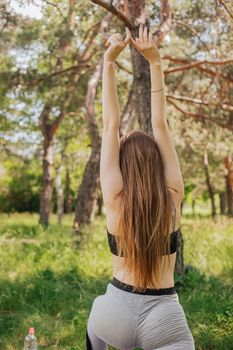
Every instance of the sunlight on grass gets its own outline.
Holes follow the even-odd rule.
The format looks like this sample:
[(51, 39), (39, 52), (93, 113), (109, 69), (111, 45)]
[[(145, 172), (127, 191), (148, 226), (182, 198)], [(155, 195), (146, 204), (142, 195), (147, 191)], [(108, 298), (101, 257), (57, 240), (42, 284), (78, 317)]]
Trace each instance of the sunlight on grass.
[(209, 219), (203, 218), (200, 220), (194, 220), (184, 217), (182, 220), (182, 231), (185, 245), (184, 256), (185, 262), (194, 266), (207, 275), (212, 275), (224, 280), (230, 284), (233, 276), (233, 225), (232, 221), (226, 217), (221, 217), (219, 215), (214, 223)]

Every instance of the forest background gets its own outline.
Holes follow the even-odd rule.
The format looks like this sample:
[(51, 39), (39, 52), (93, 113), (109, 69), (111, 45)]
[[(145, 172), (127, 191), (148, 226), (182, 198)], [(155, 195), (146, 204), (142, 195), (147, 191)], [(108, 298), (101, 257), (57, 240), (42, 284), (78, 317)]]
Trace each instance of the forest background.
[[(175, 270), (176, 284), (181, 296), (181, 300), (197, 342), (197, 349), (229, 349), (233, 341), (230, 330), (233, 324), (232, 303), (230, 296), (233, 273), (233, 164), (232, 160), (233, 140), (233, 107), (232, 103), (233, 61), (232, 49), (233, 9), (232, 2), (225, 0), (195, 1), (93, 0), (50, 0), (2, 0), (0, 4), (0, 216), (0, 242), (2, 249), (0, 283), (0, 349), (20, 349), (24, 335), (30, 323), (36, 325), (40, 347), (48, 349), (85, 349), (85, 324), (92, 301), (96, 295), (103, 293), (110, 276), (110, 259), (105, 236), (105, 212), (99, 184), (99, 163), (102, 125), (101, 76), (105, 41), (111, 33), (120, 32), (124, 37), (126, 25), (136, 37), (139, 24), (144, 22), (154, 35), (162, 57), (166, 86), (168, 120), (180, 162), (185, 186), (185, 196), (182, 206), (183, 222)], [(140, 128), (150, 133), (150, 84), (148, 64), (133, 47), (128, 46), (115, 62), (121, 115), (121, 135), (132, 129)], [(70, 301), (73, 296), (77, 309)]]

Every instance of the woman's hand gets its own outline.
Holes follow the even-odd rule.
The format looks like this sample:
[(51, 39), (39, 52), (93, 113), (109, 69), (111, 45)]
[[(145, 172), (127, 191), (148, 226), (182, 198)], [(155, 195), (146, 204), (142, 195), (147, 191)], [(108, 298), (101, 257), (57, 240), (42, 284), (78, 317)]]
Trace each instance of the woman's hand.
[(107, 41), (105, 45), (105, 46), (109, 46), (107, 50), (105, 51), (104, 56), (105, 60), (112, 62), (114, 62), (118, 56), (121, 52), (126, 46), (130, 41), (130, 33), (128, 29), (126, 39), (125, 37), (124, 41), (120, 33), (115, 33), (110, 36)]
[(127, 27), (127, 34), (131, 35), (130, 36), (130, 39), (134, 46), (138, 51), (140, 53), (150, 62), (148, 63), (160, 63), (161, 59), (159, 51), (153, 39), (152, 34), (147, 28), (146, 26), (143, 27), (142, 23), (139, 28), (139, 38), (136, 38), (136, 40), (133, 39), (131, 33)]

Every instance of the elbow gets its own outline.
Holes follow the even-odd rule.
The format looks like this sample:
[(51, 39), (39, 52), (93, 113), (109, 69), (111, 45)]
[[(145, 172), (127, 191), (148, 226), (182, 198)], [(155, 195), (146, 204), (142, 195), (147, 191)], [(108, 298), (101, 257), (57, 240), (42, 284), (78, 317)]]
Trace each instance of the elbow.
[(180, 184), (175, 185), (175, 183), (172, 187), (172, 185), (168, 187), (172, 191), (175, 196), (179, 201), (180, 202), (182, 202), (185, 197), (184, 185)]
[(184, 187), (181, 193), (181, 201), (185, 198), (185, 194)]
[(182, 202), (185, 196), (185, 193), (184, 186), (181, 186), (178, 191), (180, 200), (180, 202)]

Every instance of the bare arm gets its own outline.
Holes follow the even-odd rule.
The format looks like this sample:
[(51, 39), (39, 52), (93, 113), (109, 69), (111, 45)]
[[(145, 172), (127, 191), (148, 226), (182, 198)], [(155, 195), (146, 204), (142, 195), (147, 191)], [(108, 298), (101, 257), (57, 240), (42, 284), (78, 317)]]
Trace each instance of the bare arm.
[(167, 122), (166, 107), (166, 98), (164, 88), (164, 76), (162, 68), (162, 62), (159, 51), (153, 39), (152, 34), (147, 28), (146, 26), (140, 25), (139, 30), (139, 37), (135, 41), (131, 35), (131, 41), (135, 47), (148, 61), (150, 65), (151, 90), (156, 92), (151, 92), (151, 121), (154, 137), (160, 151), (164, 166), (167, 186), (168, 187), (176, 191), (176, 192), (180, 200), (184, 195), (184, 186), (179, 161)]
[(123, 184), (122, 176), (119, 165), (119, 146), (120, 148), (119, 132), (120, 116), (115, 75), (115, 63), (104, 60), (102, 82), (102, 102), (103, 128), (100, 161), (100, 180), (104, 203), (107, 209), (108, 208), (114, 207), (114, 200), (117, 193), (121, 191)]
[[(166, 104), (165, 87), (163, 70), (162, 65), (162, 61), (160, 60), (158, 61), (154, 61), (150, 62), (150, 70), (151, 86), (151, 90), (154, 91), (158, 91), (156, 92), (151, 92), (151, 119), (152, 127), (159, 127), (164, 125), (167, 121), (166, 108)], [(161, 91), (159, 90), (162, 89)]]
[(151, 90), (153, 91), (161, 90), (157, 92), (151, 92), (151, 122), (154, 136), (162, 157), (165, 170), (165, 174), (167, 186), (177, 191), (182, 199), (184, 195), (184, 187), (182, 175), (179, 161), (172, 137), (169, 127), (167, 123), (166, 100), (165, 89), (159, 90), (165, 86), (164, 81), (164, 77), (161, 60), (150, 62)]
[(114, 208), (116, 194), (122, 190), (123, 186), (123, 181), (119, 163), (119, 156), (120, 140), (119, 136), (120, 116), (119, 104), (117, 92), (117, 87), (115, 73), (115, 59), (123, 49), (129, 40), (129, 34), (124, 41), (119, 33), (115, 33), (108, 40), (111, 45), (104, 55), (104, 60), (102, 78), (102, 105), (103, 127), (100, 161), (100, 181), (103, 198), (106, 208)]
[(115, 73), (115, 62), (109, 61), (104, 59), (103, 69), (102, 82), (102, 105), (103, 127), (106, 128), (111, 127), (119, 128), (120, 122), (120, 114), (118, 97), (117, 93), (117, 89)]

